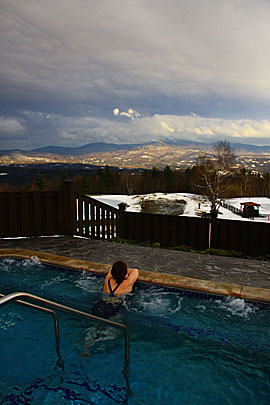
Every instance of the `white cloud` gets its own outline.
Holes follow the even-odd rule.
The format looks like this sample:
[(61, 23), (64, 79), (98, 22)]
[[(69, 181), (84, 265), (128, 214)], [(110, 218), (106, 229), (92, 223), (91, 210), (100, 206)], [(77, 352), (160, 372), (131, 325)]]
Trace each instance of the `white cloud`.
[(226, 119), (208, 118), (197, 116), (186, 116), (164, 115), (156, 114), (135, 120), (117, 122), (105, 119), (80, 117), (76, 119), (63, 117), (61, 125), (80, 136), (80, 140), (88, 140), (94, 136), (95, 140), (99, 139), (111, 141), (118, 143), (129, 142), (142, 142), (169, 137), (172, 139), (182, 139), (199, 140), (203, 142), (214, 142), (221, 139), (227, 139), (233, 142), (240, 142), (247, 143), (251, 140), (256, 143), (256, 138), (264, 141), (265, 144), (270, 144), (270, 120), (232, 120)]
[(1, 132), (5, 132), (10, 134), (19, 132), (23, 130), (24, 128), (24, 127), (17, 119), (13, 118), (0, 117), (0, 130)]
[(135, 126), (133, 122), (125, 127), (126, 133), (130, 133), (130, 137), (134, 136), (139, 137), (143, 140), (158, 139), (169, 136), (172, 139), (177, 139), (198, 140), (204, 142), (214, 142), (223, 139), (227, 139), (232, 142), (255, 143), (257, 138), (259, 144), (270, 144), (270, 120), (232, 120), (226, 119), (208, 118), (197, 116), (183, 116), (161, 115), (157, 114), (151, 117), (144, 117), (137, 121)]
[(169, 127), (168, 123), (164, 121), (161, 122), (161, 127), (165, 129), (166, 130), (171, 133), (175, 132), (175, 129), (171, 127)]
[(140, 119), (138, 118), (142, 115), (140, 113), (136, 111), (132, 108), (129, 108), (127, 112), (124, 111), (120, 112), (119, 108), (115, 108), (113, 111), (113, 114), (116, 116), (121, 115), (119, 116), (124, 116), (131, 119), (131, 120)]

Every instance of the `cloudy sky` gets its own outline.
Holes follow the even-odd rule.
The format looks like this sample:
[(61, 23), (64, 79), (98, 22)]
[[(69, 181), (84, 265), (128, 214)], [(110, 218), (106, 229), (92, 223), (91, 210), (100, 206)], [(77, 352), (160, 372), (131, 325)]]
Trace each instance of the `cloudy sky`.
[(91, 142), (138, 143), (166, 138), (195, 140), (211, 142), (222, 139), (250, 144), (270, 145), (270, 0), (1, 0), (0, 29), (1, 33), (0, 50), (0, 149), (20, 148), (25, 149), (48, 145), (79, 146)]

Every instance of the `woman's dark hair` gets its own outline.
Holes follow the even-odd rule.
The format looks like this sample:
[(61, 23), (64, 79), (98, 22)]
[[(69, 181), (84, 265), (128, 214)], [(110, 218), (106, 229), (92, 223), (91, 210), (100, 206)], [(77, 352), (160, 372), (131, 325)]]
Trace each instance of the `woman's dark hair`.
[(122, 283), (123, 279), (124, 280), (127, 273), (127, 265), (122, 261), (118, 261), (114, 263), (112, 267), (111, 273), (114, 279), (116, 280), (117, 284)]

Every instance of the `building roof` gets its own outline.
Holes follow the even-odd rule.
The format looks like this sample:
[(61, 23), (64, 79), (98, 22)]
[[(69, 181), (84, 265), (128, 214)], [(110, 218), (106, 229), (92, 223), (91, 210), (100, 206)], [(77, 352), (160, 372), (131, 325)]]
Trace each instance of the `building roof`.
[(252, 207), (256, 207), (254, 206), (259, 207), (260, 205), (260, 204), (252, 202), (243, 202), (245, 203), (240, 203), (240, 205), (241, 205)]

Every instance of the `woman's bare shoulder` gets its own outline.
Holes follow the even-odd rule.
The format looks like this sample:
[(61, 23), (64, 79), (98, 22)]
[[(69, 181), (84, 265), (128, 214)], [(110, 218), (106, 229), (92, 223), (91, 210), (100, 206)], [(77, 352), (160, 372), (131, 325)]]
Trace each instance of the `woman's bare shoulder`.
[(129, 284), (133, 284), (132, 285), (135, 283), (139, 276), (139, 272), (138, 269), (129, 269), (128, 272), (128, 276), (125, 281)]

